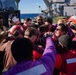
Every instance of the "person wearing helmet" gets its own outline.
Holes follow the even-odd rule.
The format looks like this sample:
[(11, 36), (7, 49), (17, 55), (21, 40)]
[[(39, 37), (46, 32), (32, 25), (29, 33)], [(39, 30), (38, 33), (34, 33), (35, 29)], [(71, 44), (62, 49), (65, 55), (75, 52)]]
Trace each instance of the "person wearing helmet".
[(70, 23), (70, 27), (72, 31), (74, 34), (73, 42), (74, 41), (76, 41), (76, 16), (71, 16), (68, 20)]

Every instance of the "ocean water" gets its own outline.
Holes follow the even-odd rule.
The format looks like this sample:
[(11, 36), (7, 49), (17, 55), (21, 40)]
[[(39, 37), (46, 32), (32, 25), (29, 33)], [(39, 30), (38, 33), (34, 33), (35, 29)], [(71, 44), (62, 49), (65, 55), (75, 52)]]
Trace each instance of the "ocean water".
[(35, 14), (37, 13), (33, 14), (20, 14), (20, 18), (22, 19), (29, 18), (33, 18), (39, 15), (40, 14)]

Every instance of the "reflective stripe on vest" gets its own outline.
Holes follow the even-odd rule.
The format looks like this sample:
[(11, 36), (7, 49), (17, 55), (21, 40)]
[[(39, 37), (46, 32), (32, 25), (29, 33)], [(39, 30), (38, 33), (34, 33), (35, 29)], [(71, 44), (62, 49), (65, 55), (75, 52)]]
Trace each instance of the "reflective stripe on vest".
[(42, 63), (41, 65), (39, 65), (29, 69), (24, 71), (17, 74), (15, 75), (40, 75), (46, 72), (46, 69)]
[(66, 60), (67, 64), (74, 63), (76, 63), (76, 58), (70, 58), (72, 59), (68, 59)]

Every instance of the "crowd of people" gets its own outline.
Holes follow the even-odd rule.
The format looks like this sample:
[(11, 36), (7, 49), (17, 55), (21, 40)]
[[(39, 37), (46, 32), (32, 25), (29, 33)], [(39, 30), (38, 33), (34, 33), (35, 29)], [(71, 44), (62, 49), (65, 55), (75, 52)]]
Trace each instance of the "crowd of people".
[(12, 16), (11, 21), (9, 24), (9, 28), (7, 28), (4, 26), (3, 25), (3, 19), (4, 18), (0, 17), (0, 74), (3, 75), (76, 75), (76, 16), (71, 16), (71, 17), (67, 19), (65, 17), (65, 20), (61, 19), (58, 20), (57, 24), (53, 24), (52, 18), (48, 17), (44, 19), (42, 16), (37, 16), (36, 21), (33, 21), (33, 20), (29, 18), (25, 18), (22, 24), (20, 20), (20, 19), (15, 16)]

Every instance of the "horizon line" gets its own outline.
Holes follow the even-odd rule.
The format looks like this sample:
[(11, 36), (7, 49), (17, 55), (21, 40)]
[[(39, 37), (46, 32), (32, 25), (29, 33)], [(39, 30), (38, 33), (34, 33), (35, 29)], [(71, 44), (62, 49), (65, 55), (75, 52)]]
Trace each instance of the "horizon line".
[(40, 13), (19, 13), (22, 14), (42, 14)]

